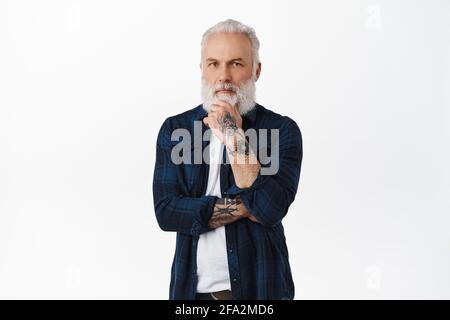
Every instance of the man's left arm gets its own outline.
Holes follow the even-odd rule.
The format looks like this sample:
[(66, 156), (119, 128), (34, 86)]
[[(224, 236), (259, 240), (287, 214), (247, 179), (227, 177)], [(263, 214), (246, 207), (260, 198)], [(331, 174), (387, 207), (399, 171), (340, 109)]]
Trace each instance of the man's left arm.
[(299, 128), (295, 121), (287, 118), (284, 124), (279, 130), (279, 138), (277, 142), (279, 148), (278, 171), (272, 175), (265, 175), (262, 171), (254, 150), (250, 148), (242, 129), (242, 119), (236, 109), (222, 101), (218, 101), (213, 106), (207, 117), (204, 121), (227, 147), (227, 151), (231, 164), (236, 186), (227, 192), (231, 196), (239, 195), (242, 202), (250, 214), (248, 218), (255, 222), (259, 222), (265, 226), (272, 226), (279, 222), (285, 216), (290, 205), (295, 198), (299, 183), (302, 158), (302, 136)]
[[(249, 219), (256, 222), (259, 222), (265, 226), (272, 226), (279, 222), (286, 214), (290, 205), (294, 200), (298, 187), (300, 175), (302, 158), (302, 136), (299, 128), (293, 120), (289, 120), (280, 130), (279, 135), (279, 168), (275, 175), (264, 175), (261, 170), (261, 165), (256, 159), (256, 154), (251, 150), (243, 133), (242, 129), (238, 129), (230, 143), (227, 143), (227, 148), (236, 185), (236, 189), (229, 193), (231, 195), (239, 195), (241, 200), (251, 215)], [(241, 160), (245, 158), (245, 162)]]

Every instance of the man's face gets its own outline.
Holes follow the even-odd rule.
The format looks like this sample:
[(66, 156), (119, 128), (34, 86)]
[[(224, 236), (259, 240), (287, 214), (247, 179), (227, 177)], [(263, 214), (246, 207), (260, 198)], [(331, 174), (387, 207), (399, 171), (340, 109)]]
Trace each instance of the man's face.
[[(220, 83), (229, 82), (236, 86), (240, 86), (241, 83), (251, 78), (252, 74), (252, 53), (250, 40), (244, 34), (236, 33), (215, 33), (210, 35), (203, 48), (202, 63), (202, 77), (208, 85), (215, 85)], [(223, 91), (223, 93), (232, 94), (231, 92)]]
[(253, 64), (251, 43), (246, 35), (239, 33), (215, 33), (210, 35), (203, 47), (201, 67), (202, 75), (202, 94), (205, 108), (208, 110), (214, 99), (223, 100), (233, 105), (239, 104), (240, 113), (245, 113), (253, 106), (254, 94), (255, 90), (254, 83), (259, 76), (260, 70), (260, 63), (258, 66), (255, 79), (252, 76), (252, 62)]

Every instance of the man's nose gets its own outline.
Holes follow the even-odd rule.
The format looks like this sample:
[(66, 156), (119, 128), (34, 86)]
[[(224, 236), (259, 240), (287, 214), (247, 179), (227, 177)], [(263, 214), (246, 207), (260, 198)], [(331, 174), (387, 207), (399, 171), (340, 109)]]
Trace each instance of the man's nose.
[(231, 76), (229, 68), (226, 66), (222, 66), (220, 69), (218, 78), (218, 82), (221, 83), (227, 82), (231, 82)]

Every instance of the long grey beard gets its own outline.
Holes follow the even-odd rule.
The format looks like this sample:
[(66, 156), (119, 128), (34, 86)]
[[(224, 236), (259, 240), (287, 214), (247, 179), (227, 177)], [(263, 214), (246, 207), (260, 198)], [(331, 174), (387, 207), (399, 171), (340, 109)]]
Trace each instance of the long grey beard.
[[(226, 83), (214, 85), (208, 85), (202, 78), (202, 84), (201, 93), (203, 105), (203, 108), (208, 112), (216, 99), (221, 100), (227, 102), (234, 107), (237, 107), (241, 115), (244, 115), (255, 107), (255, 93), (256, 91), (255, 82), (252, 77), (250, 79), (242, 83), (240, 87), (238, 87), (230, 83)], [(231, 95), (224, 93), (214, 93), (218, 90), (231, 90), (236, 93)]]

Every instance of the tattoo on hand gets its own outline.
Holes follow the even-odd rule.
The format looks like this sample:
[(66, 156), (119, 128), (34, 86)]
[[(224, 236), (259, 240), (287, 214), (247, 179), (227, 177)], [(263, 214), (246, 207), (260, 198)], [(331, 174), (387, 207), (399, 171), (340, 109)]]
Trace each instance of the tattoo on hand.
[(215, 204), (212, 216), (208, 223), (211, 228), (216, 228), (221, 226), (235, 221), (239, 219), (241, 215), (238, 215), (238, 207), (242, 202), (239, 197), (233, 198), (229, 198), (227, 197), (218, 199)]
[(235, 118), (229, 113), (231, 112), (225, 112), (218, 120), (222, 133), (229, 133), (227, 134), (233, 133), (237, 130), (237, 126)]

